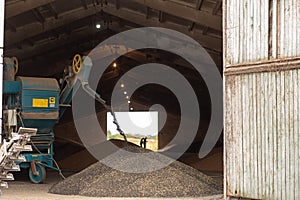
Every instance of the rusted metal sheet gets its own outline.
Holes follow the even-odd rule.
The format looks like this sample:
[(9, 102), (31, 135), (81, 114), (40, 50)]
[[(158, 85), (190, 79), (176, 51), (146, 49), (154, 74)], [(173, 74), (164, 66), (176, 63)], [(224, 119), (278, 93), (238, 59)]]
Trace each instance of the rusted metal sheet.
[(236, 75), (227, 76), (225, 83), (225, 145), (226, 195), (234, 197), (239, 197), (255, 199), (284, 199), (293, 200), (300, 199), (300, 134), (299, 130), (300, 110), (300, 69), (294, 70), (271, 72)]
[(260, 1), (238, 0), (227, 0), (225, 4), (225, 10), (224, 14), (225, 20), (225, 32), (226, 41), (225, 46), (226, 50), (225, 53), (226, 61), (225, 59), (226, 64), (233, 64), (257, 61), (258, 60), (264, 60), (268, 59), (269, 37), (269, 1), (265, 0)]
[(278, 4), (279, 22), (278, 26), (279, 42), (279, 51), (280, 57), (288, 57), (299, 56), (300, 54), (300, 28), (299, 24), (300, 20), (300, 4), (299, 0), (281, 0)]
[(37, 112), (26, 112), (22, 113), (22, 116), (26, 119), (38, 119), (43, 120), (41, 119), (49, 120), (54, 119), (52, 120), (57, 120), (59, 117), (59, 111), (54, 111), (56, 112), (45, 112), (41, 113)]
[(22, 89), (29, 90), (39, 90), (44, 91), (42, 90), (51, 91), (60, 91), (60, 88), (56, 79), (46, 78), (42, 78), (24, 77), (17, 77), (17, 80), (21, 82), (22, 88)]

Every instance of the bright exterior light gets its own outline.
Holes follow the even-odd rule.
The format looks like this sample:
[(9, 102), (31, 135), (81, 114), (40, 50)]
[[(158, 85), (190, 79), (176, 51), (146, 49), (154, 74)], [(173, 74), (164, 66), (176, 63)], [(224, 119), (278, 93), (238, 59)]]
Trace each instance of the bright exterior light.
[(101, 24), (96, 24), (96, 28), (99, 29), (101, 28)]

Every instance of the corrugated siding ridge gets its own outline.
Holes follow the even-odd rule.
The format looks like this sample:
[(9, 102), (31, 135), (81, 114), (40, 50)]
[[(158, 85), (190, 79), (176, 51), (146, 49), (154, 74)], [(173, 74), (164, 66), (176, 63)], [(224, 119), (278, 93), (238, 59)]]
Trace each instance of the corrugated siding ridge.
[(291, 70), (300, 69), (300, 58), (297, 59), (299, 60), (294, 59), (282, 60), (283, 61), (279, 60), (268, 62), (270, 61), (262, 62), (258, 62), (254, 64), (247, 64), (237, 65), (233, 67), (228, 68), (224, 70), (224, 74), (225, 76), (232, 75), (247, 74), (258, 73), (269, 72), (284, 71)]

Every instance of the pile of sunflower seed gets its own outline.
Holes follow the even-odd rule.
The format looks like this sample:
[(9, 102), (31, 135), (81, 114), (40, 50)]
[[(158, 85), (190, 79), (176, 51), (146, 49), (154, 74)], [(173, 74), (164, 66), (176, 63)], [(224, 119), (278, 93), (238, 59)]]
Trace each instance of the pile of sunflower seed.
[[(177, 161), (173, 161), (170, 165), (156, 171), (148, 172), (154, 166), (170, 162), (170, 158), (159, 154), (151, 154), (152, 152), (131, 144), (125, 145), (119, 141), (117, 145), (127, 152), (132, 152), (133, 154), (121, 154), (115, 153), (114, 157), (105, 158), (104, 161), (98, 162), (92, 165), (86, 169), (58, 183), (51, 188), (49, 192), (51, 193), (65, 195), (77, 195), (93, 197), (201, 197), (222, 194), (222, 185), (206, 175), (195, 169)], [(146, 173), (141, 173), (140, 169), (144, 169)], [(137, 156), (142, 154), (144, 157)]]

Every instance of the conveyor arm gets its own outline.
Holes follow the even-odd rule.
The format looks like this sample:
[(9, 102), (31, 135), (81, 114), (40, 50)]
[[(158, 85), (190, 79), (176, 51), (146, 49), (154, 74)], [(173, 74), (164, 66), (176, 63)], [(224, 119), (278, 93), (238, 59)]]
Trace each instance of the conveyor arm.
[(74, 59), (78, 59), (78, 55), (77, 54), (74, 58), (72, 67), (69, 67), (69, 73), (66, 77), (64, 81), (66, 83), (65, 86), (61, 92), (60, 97), (60, 118), (61, 118), (66, 110), (66, 109), (71, 102), (73, 97), (76, 93), (80, 87), (91, 97), (98, 101), (101, 104), (110, 112), (113, 117), (113, 122), (117, 127), (117, 131), (123, 136), (125, 141), (127, 141), (126, 135), (125, 134), (122, 130), (118, 122), (115, 114), (112, 110), (110, 106), (106, 104), (106, 101), (101, 98), (100, 94), (99, 94), (91, 88), (88, 82), (88, 78), (92, 67), (92, 63), (91, 59), (87, 57), (83, 58), (83, 62), (80, 57), (79, 61)]

